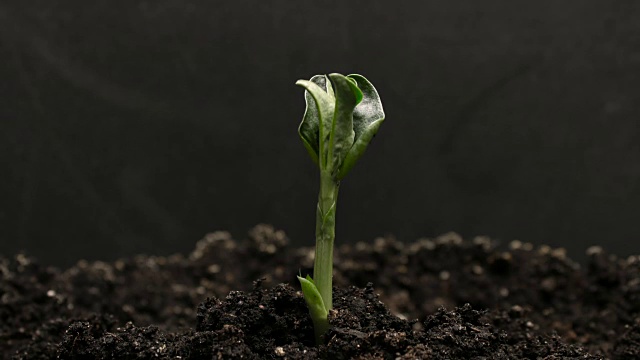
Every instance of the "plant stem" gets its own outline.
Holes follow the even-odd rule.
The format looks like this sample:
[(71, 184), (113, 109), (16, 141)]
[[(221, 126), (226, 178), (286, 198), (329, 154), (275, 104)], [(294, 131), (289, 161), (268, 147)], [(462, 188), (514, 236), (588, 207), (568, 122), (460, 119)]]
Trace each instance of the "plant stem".
[(316, 224), (316, 243), (313, 279), (322, 298), (327, 311), (332, 309), (332, 284), (333, 262), (333, 251), (335, 236), (335, 226), (336, 206), (339, 184), (339, 182), (335, 180), (330, 171), (322, 170), (320, 178), (320, 190), (318, 202)]

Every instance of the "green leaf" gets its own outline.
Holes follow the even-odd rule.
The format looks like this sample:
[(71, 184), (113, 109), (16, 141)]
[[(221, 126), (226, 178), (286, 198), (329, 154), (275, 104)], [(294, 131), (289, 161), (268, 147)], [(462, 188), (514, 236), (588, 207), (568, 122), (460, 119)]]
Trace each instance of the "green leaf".
[[(325, 75), (315, 75), (314, 77), (322, 78), (323, 80), (324, 87), (331, 98), (335, 101), (335, 93), (334, 91), (331, 83)], [(312, 80), (313, 82), (313, 77)]]
[(362, 100), (355, 108), (353, 112), (353, 130), (355, 133), (354, 141), (342, 163), (337, 176), (338, 180), (342, 179), (348, 173), (365, 151), (371, 140), (377, 132), (385, 117), (380, 98), (374, 86), (363, 76), (356, 74), (350, 74), (347, 78), (354, 80), (363, 94)]
[(314, 318), (326, 318), (328, 312), (325, 307), (322, 298), (319, 293), (314, 282), (309, 275), (305, 278), (297, 276), (299, 281), (300, 281), (303, 293), (313, 319)]
[(335, 105), (333, 94), (330, 84), (325, 75), (315, 75), (310, 81), (304, 80), (298, 80), (296, 84), (305, 88), (305, 92), (306, 110), (298, 130), (300, 136), (306, 149), (314, 162), (322, 168), (326, 167), (326, 157), (328, 150), (331, 127)]
[(335, 105), (330, 136), (329, 157), (327, 164), (327, 169), (337, 174), (344, 159), (354, 143), (355, 134), (353, 126), (354, 109), (358, 102), (360, 91), (356, 86), (343, 75), (335, 73), (328, 75), (335, 93)]
[(328, 170), (336, 180), (341, 180), (351, 169), (363, 154), (385, 117), (381, 102), (378, 93), (371, 83), (361, 75), (353, 74), (346, 77), (340, 74), (335, 73), (327, 76), (323, 75), (316, 75), (308, 81), (300, 80), (295, 83), (306, 88), (305, 94), (306, 108), (304, 116), (298, 130), (304, 145), (312, 159), (323, 170)]
[(316, 341), (319, 345), (322, 341), (322, 335), (324, 335), (329, 328), (328, 317), (328, 313), (321, 296), (312, 278), (308, 274), (306, 278), (296, 276), (301, 284), (303, 295), (307, 304), (314, 326)]
[(362, 101), (363, 97), (363, 93), (362, 92), (359, 88), (357, 83), (353, 78), (347, 77), (346, 79), (349, 81), (351, 88), (354, 93), (356, 97), (356, 104), (358, 104)]

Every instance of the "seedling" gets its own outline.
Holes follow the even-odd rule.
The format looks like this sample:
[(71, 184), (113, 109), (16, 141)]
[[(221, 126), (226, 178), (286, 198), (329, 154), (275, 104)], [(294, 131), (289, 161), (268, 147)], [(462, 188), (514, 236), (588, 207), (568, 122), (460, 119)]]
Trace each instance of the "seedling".
[(333, 253), (335, 234), (336, 201), (340, 182), (362, 155), (383, 121), (385, 117), (379, 96), (373, 85), (363, 76), (354, 74), (346, 76), (335, 73), (328, 75), (317, 75), (308, 80), (300, 80), (295, 83), (305, 88), (306, 109), (298, 131), (304, 145), (313, 161), (318, 165), (320, 172), (320, 189), (316, 214), (316, 242), (313, 279), (308, 274), (305, 278), (298, 276), (302, 289), (314, 326), (316, 342), (321, 343), (322, 337), (329, 327), (327, 316), (332, 306), (332, 287)]

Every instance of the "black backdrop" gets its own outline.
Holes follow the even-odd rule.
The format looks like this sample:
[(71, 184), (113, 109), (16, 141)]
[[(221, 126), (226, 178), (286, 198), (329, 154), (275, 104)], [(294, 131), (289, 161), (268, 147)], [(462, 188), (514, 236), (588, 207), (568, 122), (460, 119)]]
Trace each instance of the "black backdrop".
[(304, 110), (303, 92), (293, 82), (320, 72), (361, 72), (378, 87), (388, 118), (368, 151), (342, 184), (338, 208), (338, 242), (369, 240), (388, 233), (406, 241), (454, 230), (467, 237), (486, 235), (506, 241), (514, 239), (567, 247), (572, 257), (581, 258), (585, 248), (596, 243), (621, 256), (640, 252), (640, 4), (637, 0), (294, 1), (98, 0), (91, 1), (3, 0), (0, 11), (0, 254), (9, 255), (23, 249), (50, 264), (67, 265), (81, 258), (106, 259), (140, 253), (164, 254), (189, 250), (204, 233), (223, 228), (241, 239), (252, 225), (265, 221), (285, 230), (295, 244), (313, 244), (317, 173), (295, 132)]

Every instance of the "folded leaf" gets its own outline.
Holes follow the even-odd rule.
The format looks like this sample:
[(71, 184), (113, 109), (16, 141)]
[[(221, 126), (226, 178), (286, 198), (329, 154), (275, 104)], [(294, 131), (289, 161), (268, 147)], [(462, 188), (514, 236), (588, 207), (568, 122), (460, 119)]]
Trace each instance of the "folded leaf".
[(314, 282), (308, 274), (306, 278), (298, 276), (297, 277), (301, 284), (303, 295), (307, 304), (314, 326), (317, 344), (321, 343), (321, 336), (329, 329), (328, 317), (328, 313), (321, 296)]
[[(309, 81), (303, 80), (299, 80), (295, 83), (305, 88), (304, 99), (307, 105), (298, 130), (300, 137), (312, 160), (317, 164), (320, 156), (320, 127), (322, 120), (320, 106), (314, 97), (320, 97), (325, 99), (324, 102), (332, 103), (331, 96), (327, 97), (326, 89), (327, 79), (324, 75), (316, 75)], [(319, 89), (314, 89), (316, 96), (309, 89), (313, 87), (312, 84), (315, 84)], [(333, 115), (325, 114), (325, 117), (331, 119)], [(325, 96), (320, 93), (325, 91)]]
[(346, 77), (340, 74), (334, 73), (328, 75), (335, 93), (335, 108), (333, 116), (330, 138), (329, 153), (332, 157), (327, 160), (333, 163), (327, 163), (327, 168), (335, 173), (337, 173), (343, 161), (354, 142), (355, 133), (353, 127), (353, 121), (354, 109), (357, 104), (360, 92)]
[(381, 102), (378, 93), (371, 83), (361, 75), (353, 74), (346, 77), (340, 74), (334, 73), (327, 76), (323, 75), (317, 75), (308, 80), (300, 80), (295, 83), (306, 88), (305, 94), (306, 110), (298, 130), (304, 145), (313, 161), (319, 165), (320, 169), (329, 171), (336, 180), (340, 180), (348, 173), (365, 151), (385, 117)]
[(342, 163), (340, 170), (337, 176), (339, 180), (343, 178), (348, 173), (365, 151), (371, 140), (377, 132), (385, 117), (380, 98), (374, 86), (363, 76), (356, 74), (352, 74), (347, 77), (354, 80), (363, 94), (362, 101), (356, 106), (353, 112), (353, 129), (355, 134), (353, 143)]

